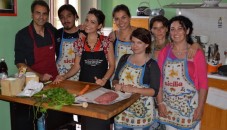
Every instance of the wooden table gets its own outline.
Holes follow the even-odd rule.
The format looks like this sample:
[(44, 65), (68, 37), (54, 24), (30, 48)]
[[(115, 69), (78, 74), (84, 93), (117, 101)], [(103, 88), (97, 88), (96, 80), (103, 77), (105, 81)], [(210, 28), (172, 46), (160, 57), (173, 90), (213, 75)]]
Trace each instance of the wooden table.
[[(61, 110), (60, 111), (74, 114), (86, 116), (96, 118), (102, 119), (106, 120), (118, 114), (124, 110), (132, 104), (137, 100), (139, 99), (140, 95), (138, 94), (133, 94), (130, 98), (111, 105), (105, 105), (91, 104), (90, 102), (87, 108), (84, 108), (76, 106), (63, 106)], [(84, 82), (74, 81), (70, 81), (66, 80), (57, 85), (50, 85), (46, 87), (62, 87), (66, 89), (71, 93), (78, 94), (79, 91), (87, 84), (91, 85), (89, 91), (92, 91), (100, 87), (99, 85)], [(23, 104), (32, 105), (35, 103), (34, 99), (26, 97), (26, 98), (19, 97), (15, 97), (0, 95), (0, 100), (8, 101), (11, 102), (15, 102)], [(47, 104), (44, 104), (44, 108), (45, 107), (49, 108)]]

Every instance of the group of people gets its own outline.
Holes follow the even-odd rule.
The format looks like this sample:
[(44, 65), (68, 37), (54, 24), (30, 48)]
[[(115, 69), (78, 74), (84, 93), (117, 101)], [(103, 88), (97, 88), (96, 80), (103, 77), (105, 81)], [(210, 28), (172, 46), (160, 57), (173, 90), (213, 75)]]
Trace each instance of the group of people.
[[(104, 27), (105, 19), (105, 15), (101, 10), (95, 9), (91, 9), (87, 14), (85, 21), (82, 26), (76, 26), (75, 21), (79, 18), (74, 7), (70, 5), (64, 5), (59, 8), (58, 13), (59, 18), (64, 28), (57, 30), (47, 22), (49, 13), (49, 7), (43, 0), (33, 2), (31, 9), (33, 19), (30, 25), (19, 31), (16, 36), (15, 45), (15, 63), (17, 67), (26, 66), (28, 71), (34, 72), (40, 77), (40, 81), (44, 82), (52, 80), (55, 84), (67, 79), (96, 83), (108, 89), (113, 89), (117, 91), (142, 94), (140, 98), (128, 108), (114, 117), (114, 129), (117, 130), (146, 130), (199, 129), (199, 121), (202, 115), (208, 87), (207, 83), (206, 66), (205, 56), (197, 43), (194, 43), (190, 37), (193, 31), (193, 25), (190, 19), (184, 16), (175, 16), (169, 20), (162, 16), (157, 16), (151, 19), (150, 24), (150, 30), (135, 27), (130, 24), (131, 15), (127, 6), (122, 4), (117, 6), (113, 9), (112, 16), (114, 21), (118, 28), (107, 36), (101, 35), (100, 30)], [(95, 128), (99, 130), (110, 130), (112, 125), (113, 120), (103, 120), (81, 116), (82, 130), (93, 130)], [(55, 53), (57, 57), (55, 60)]]

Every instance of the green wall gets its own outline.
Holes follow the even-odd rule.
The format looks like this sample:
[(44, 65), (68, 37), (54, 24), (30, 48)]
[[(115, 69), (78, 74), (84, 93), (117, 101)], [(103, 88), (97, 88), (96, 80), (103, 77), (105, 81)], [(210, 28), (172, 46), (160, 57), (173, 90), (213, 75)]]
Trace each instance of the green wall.
[[(15, 36), (16, 32), (29, 24), (31, 20), (30, 6), (26, 6), (31, 4), (33, 0), (17, 0), (17, 4), (18, 12), (17, 16), (10, 16), (12, 17), (4, 16), (0, 16), (0, 59), (2, 56), (6, 60), (9, 70), (9, 74), (11, 75), (17, 72), (17, 68), (14, 64), (14, 44)], [(98, 0), (99, 6), (101, 5), (101, 9), (105, 13), (106, 17), (106, 27), (112, 27), (112, 10), (116, 5), (121, 4), (126, 4), (129, 8), (132, 15), (132, 16), (136, 16), (136, 10), (139, 5), (140, 2), (145, 1), (150, 2), (151, 9), (152, 8), (158, 8), (160, 7), (157, 1), (155, 0)], [(0, 130), (9, 130), (11, 129), (10, 124), (10, 118), (9, 103), (2, 101), (0, 101)], [(183, 3), (201, 3), (202, 0), (159, 0), (161, 5), (162, 6), (175, 2), (179, 1)], [(165, 13), (166, 18), (170, 18), (175, 15), (175, 9), (165, 8), (164, 7)], [(227, 3), (227, 0), (222, 0), (222, 3)]]
[[(105, 15), (108, 15), (108, 17), (106, 21), (106, 27), (112, 27), (112, 17), (111, 12), (112, 14), (112, 10), (116, 5), (120, 4), (124, 4), (128, 6), (130, 10), (130, 12), (132, 16), (136, 16), (136, 10), (140, 3), (142, 2), (146, 2), (150, 3), (150, 7), (151, 9), (156, 8), (160, 8), (160, 6), (161, 5), (162, 6), (167, 5), (173, 3), (177, 3), (181, 2), (182, 3), (202, 3), (203, 0), (108, 0), (102, 0), (102, 10), (104, 11)], [(170, 18), (174, 16), (175, 16), (175, 14), (176, 10), (171, 8), (163, 8), (165, 11), (165, 17)], [(222, 3), (227, 3), (227, 0), (222, 0), (221, 4)], [(108, 1), (107, 3), (106, 1)], [(158, 3), (158, 1), (160, 2)], [(111, 6), (112, 4), (112, 8)]]
[[(17, 12), (17, 16), (0, 16), (0, 57), (6, 58), (5, 59), (8, 66), (10, 76), (11, 75), (15, 73), (16, 73), (17, 69), (15, 65), (14, 64), (14, 46), (15, 36), (16, 32), (24, 27), (30, 23), (31, 19), (30, 6), (26, 6), (31, 4), (33, 0), (17, 0), (17, 8), (18, 8)], [(10, 116), (9, 103), (0, 100), (0, 130), (11, 130), (10, 121)]]

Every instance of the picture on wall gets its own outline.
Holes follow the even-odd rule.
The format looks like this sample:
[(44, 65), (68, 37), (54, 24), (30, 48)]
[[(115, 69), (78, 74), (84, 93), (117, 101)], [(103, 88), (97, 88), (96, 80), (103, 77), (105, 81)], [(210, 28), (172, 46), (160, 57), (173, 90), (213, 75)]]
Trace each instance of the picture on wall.
[(17, 7), (16, 2), (18, 1), (14, 0), (0, 0), (0, 16), (17, 16)]

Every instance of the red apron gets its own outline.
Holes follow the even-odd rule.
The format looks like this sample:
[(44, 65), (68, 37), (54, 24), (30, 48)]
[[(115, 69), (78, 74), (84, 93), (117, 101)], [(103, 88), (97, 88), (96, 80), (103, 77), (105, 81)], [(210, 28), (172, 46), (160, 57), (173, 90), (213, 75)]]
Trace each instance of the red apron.
[(51, 32), (47, 29), (51, 36), (52, 42), (52, 44), (50, 45), (38, 48), (36, 43), (32, 29), (32, 27), (30, 24), (29, 29), (29, 33), (32, 38), (34, 42), (34, 63), (31, 67), (33, 70), (41, 74), (45, 74), (45, 73), (49, 74), (53, 76), (54, 77), (50, 79), (53, 81), (58, 74), (58, 73), (55, 60), (55, 45), (54, 38)]

